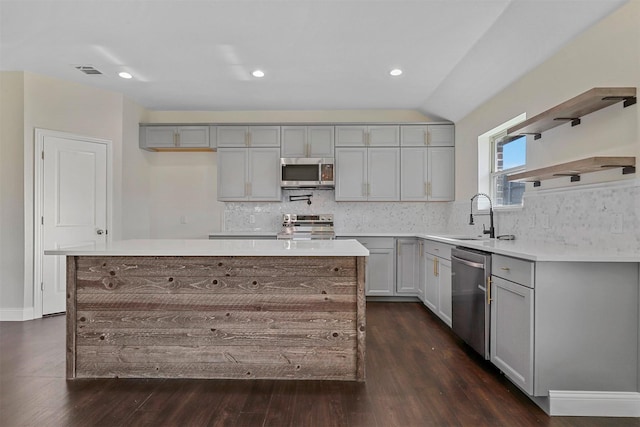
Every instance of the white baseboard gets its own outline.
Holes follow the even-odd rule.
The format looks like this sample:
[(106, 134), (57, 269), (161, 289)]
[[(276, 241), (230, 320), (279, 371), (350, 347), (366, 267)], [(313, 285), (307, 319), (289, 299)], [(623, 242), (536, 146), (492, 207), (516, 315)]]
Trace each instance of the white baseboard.
[(591, 416), (614, 417), (640, 417), (640, 393), (636, 392), (603, 392), (581, 391), (553, 391), (549, 390), (549, 408), (551, 416)]
[(30, 320), (34, 319), (34, 311), (32, 306), (28, 308), (22, 309), (17, 308), (15, 309), (0, 309), (0, 321), (21, 321)]

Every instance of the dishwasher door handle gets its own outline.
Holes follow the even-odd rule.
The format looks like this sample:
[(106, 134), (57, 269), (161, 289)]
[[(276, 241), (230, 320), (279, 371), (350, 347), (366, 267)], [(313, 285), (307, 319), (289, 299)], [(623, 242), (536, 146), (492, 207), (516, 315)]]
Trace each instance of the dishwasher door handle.
[(478, 263), (467, 260), (451, 255), (451, 259), (471, 267), (483, 269), (485, 268), (485, 265), (481, 263)]

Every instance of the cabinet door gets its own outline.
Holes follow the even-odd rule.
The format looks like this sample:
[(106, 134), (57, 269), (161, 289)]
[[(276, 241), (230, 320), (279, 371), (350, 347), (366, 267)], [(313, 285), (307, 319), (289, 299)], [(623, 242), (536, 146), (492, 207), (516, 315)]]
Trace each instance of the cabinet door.
[(349, 146), (364, 147), (366, 144), (367, 130), (367, 126), (335, 126), (335, 146)]
[(402, 147), (401, 150), (401, 201), (428, 201), (428, 188), (427, 184), (429, 180), (428, 171), (428, 150), (426, 147), (422, 148), (414, 147)]
[(335, 201), (367, 201), (366, 193), (367, 165), (367, 148), (336, 148), (336, 154), (335, 165), (336, 173), (335, 196)]
[(368, 126), (368, 146), (375, 147), (395, 147), (399, 146), (399, 126), (382, 125), (384, 126)]
[(249, 186), (248, 190), (249, 200), (258, 201), (281, 201), (280, 172), (279, 162), (280, 160), (280, 148), (248, 148), (249, 162)]
[(368, 259), (367, 268), (367, 277), (365, 294), (368, 296), (394, 296), (395, 274), (394, 268), (395, 262), (395, 252), (393, 248), (369, 248), (370, 255)]
[(307, 129), (303, 126), (288, 126), (282, 128), (281, 153), (281, 157), (288, 158), (292, 158), (307, 157)]
[(401, 126), (400, 130), (401, 134), (401, 146), (426, 147), (428, 144), (428, 125), (412, 125), (410, 126)]
[(218, 147), (247, 147), (248, 140), (247, 135), (248, 130), (246, 126), (218, 126), (217, 131), (217, 141)]
[(144, 128), (145, 132), (145, 147), (154, 148), (174, 148), (176, 143), (176, 127), (170, 126), (148, 126)]
[(426, 278), (425, 274), (426, 270), (426, 262), (424, 246), (424, 240), (420, 239), (418, 242), (418, 252), (417, 279), (416, 277), (417, 282), (416, 286), (418, 298), (424, 303), (425, 280)]
[(404, 294), (417, 295), (418, 291), (418, 243), (416, 239), (397, 239), (397, 265), (396, 288), (397, 294)]
[(438, 288), (439, 293), (438, 296), (438, 315), (450, 328), (452, 324), (452, 293), (451, 270), (451, 261), (440, 258), (437, 258), (437, 273), (439, 285)]
[(314, 126), (307, 129), (308, 157), (327, 158), (334, 158), (334, 126)]
[(280, 126), (251, 126), (249, 129), (249, 145), (252, 147), (280, 147)]
[(428, 125), (428, 145), (433, 146), (448, 146), (453, 147), (455, 143), (454, 134), (454, 125)]
[(429, 154), (428, 159), (428, 177), (429, 187), (428, 185), (429, 195), (428, 200), (433, 201), (454, 201), (455, 193), (454, 181), (455, 177), (454, 168), (454, 148), (450, 147), (434, 147), (428, 149)]
[(492, 275), (491, 295), (492, 299), (491, 308), (491, 341), (490, 345), (491, 361), (511, 380), (529, 394), (533, 396), (533, 318), (534, 290), (518, 284), (497, 277)]
[(218, 201), (242, 201), (247, 200), (248, 168), (248, 149), (244, 148), (220, 148), (218, 151), (217, 182), (218, 196)]
[(182, 126), (178, 128), (178, 147), (185, 148), (210, 148), (209, 131), (209, 126)]
[(431, 254), (425, 253), (423, 257), (425, 258), (423, 274), (424, 276), (424, 303), (433, 313), (438, 314), (439, 294), (439, 285), (437, 273), (437, 257)]
[(368, 148), (368, 167), (367, 192), (369, 201), (400, 201), (400, 148)]

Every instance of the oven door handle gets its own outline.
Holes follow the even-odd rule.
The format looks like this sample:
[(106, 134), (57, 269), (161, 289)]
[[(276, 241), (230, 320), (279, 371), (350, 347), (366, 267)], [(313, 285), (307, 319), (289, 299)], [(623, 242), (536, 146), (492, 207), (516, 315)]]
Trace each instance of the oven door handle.
[(452, 260), (454, 260), (471, 267), (482, 269), (484, 269), (485, 265), (481, 263), (478, 263), (463, 259), (460, 258), (453, 255), (451, 255)]

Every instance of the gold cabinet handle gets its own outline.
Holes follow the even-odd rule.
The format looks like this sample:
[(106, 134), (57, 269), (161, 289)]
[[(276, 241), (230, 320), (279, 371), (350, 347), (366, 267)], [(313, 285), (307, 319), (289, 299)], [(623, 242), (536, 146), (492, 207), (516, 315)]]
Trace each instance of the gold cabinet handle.
[(489, 277), (487, 277), (487, 287), (486, 285), (487, 293), (487, 303), (489, 306), (492, 300), (491, 295), (491, 278)]
[(427, 129), (426, 134), (426, 140), (427, 145), (431, 145), (431, 135), (429, 131)]
[(427, 196), (431, 196), (432, 190), (431, 182), (428, 182), (427, 185)]
[(419, 242), (419, 257), (422, 257), (423, 255), (423, 242)]
[(424, 184), (424, 195), (427, 196), (428, 196), (428, 184), (426, 181)]
[(173, 136), (173, 138), (174, 146), (178, 147), (178, 134), (176, 131)]
[(500, 269), (504, 271), (510, 271), (510, 268), (508, 267), (501, 267)]
[(367, 194), (365, 195), (370, 196), (371, 192), (370, 191), (370, 183), (367, 183)]

